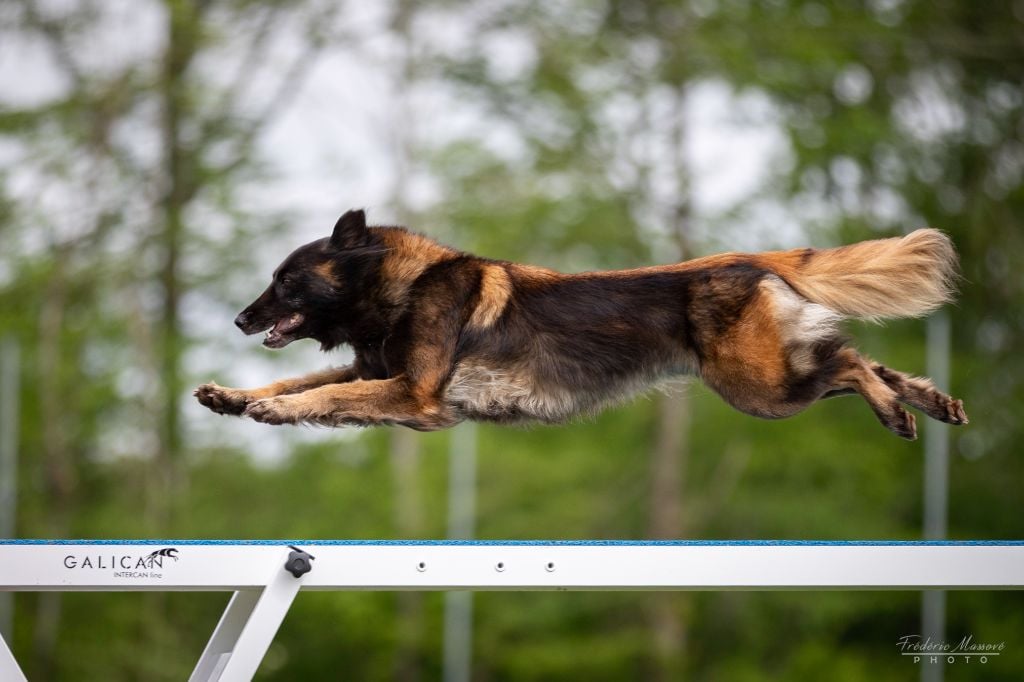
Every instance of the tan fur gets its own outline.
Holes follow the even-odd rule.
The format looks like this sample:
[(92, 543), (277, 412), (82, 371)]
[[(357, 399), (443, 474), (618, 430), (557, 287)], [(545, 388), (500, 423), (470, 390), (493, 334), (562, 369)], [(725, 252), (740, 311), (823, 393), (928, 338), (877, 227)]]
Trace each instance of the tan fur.
[(900, 238), (871, 240), (837, 248), (818, 250), (805, 249), (760, 254), (757, 259), (766, 267), (778, 273), (797, 291), (809, 300), (849, 317), (875, 321), (887, 318), (919, 317), (927, 314), (952, 299), (956, 277), (957, 257), (951, 242), (945, 234), (933, 229), (920, 229)]
[(512, 294), (512, 285), (507, 271), (501, 265), (483, 265), (478, 303), (469, 320), (469, 324), (478, 328), (489, 327), (499, 319), (505, 308)]
[(351, 381), (358, 375), (352, 365), (338, 368), (328, 368), (324, 370), (308, 374), (297, 378), (280, 380), (261, 388), (250, 391), (253, 399), (258, 399), (280, 395), (298, 393), (327, 384)]
[(743, 317), (719, 340), (704, 360), (701, 369), (702, 379), (736, 408), (753, 415), (768, 418), (784, 417), (792, 413), (780, 397), (787, 370), (783, 333), (779, 323), (773, 287), (762, 284), (758, 293), (744, 311)]
[(387, 285), (386, 294), (391, 301), (401, 302), (412, 283), (429, 267), (455, 256), (457, 252), (423, 236), (397, 228), (376, 228), (384, 241), (387, 251), (382, 264), (382, 276)]
[(323, 279), (333, 285), (338, 285), (338, 281), (334, 272), (333, 262), (326, 262), (314, 267), (314, 272)]
[(507, 265), (508, 271), (512, 273), (515, 279), (527, 282), (550, 282), (566, 276), (566, 275), (550, 269), (542, 267), (515, 263), (511, 263)]
[(280, 380), (259, 388), (246, 390), (220, 386), (212, 382), (199, 386), (194, 393), (201, 403), (222, 414), (240, 414), (249, 404), (262, 399), (284, 395), (299, 393), (328, 384), (353, 381), (358, 374), (352, 365), (343, 367), (326, 369), (295, 378)]
[(568, 275), (550, 269), (513, 263), (508, 266), (516, 274), (522, 273), (526, 278), (531, 276), (542, 279), (549, 280), (566, 277), (596, 275), (608, 279), (627, 279), (642, 275), (678, 271), (682, 271), (724, 267), (740, 263), (747, 263), (751, 261), (751, 254), (731, 252), (700, 257), (681, 262), (614, 270), (591, 271)]
[(407, 424), (422, 431), (450, 427), (458, 421), (443, 405), (435, 401), (417, 401), (410, 393), (408, 383), (403, 376), (380, 380), (357, 380), (341, 384), (329, 384), (297, 394), (280, 396), (254, 402), (247, 407), (245, 414), (264, 423), (302, 423), (335, 426), (347, 424)]

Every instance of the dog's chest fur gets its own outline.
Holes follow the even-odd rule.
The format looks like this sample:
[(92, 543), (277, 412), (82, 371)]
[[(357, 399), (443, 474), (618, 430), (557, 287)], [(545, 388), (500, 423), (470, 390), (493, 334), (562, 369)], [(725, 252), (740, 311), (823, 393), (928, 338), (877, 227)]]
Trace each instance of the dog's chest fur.
[(446, 402), (467, 418), (503, 422), (537, 419), (544, 421), (555, 421), (566, 418), (578, 412), (577, 401), (570, 392), (554, 388), (545, 389), (537, 384), (532, 374), (492, 367), (472, 361), (465, 361), (457, 365), (452, 375), (445, 394)]
[(596, 412), (608, 405), (624, 401), (667, 380), (692, 373), (690, 368), (681, 365), (605, 381), (600, 390), (576, 391), (550, 380), (539, 379), (534, 372), (493, 367), (470, 360), (459, 363), (455, 368), (445, 392), (445, 402), (465, 418), (503, 423), (538, 421), (553, 423)]

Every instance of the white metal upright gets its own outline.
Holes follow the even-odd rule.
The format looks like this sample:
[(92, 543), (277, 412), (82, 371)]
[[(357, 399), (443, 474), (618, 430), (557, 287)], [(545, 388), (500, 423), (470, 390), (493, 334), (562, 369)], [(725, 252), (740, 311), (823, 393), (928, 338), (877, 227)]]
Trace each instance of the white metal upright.
[(6, 642), (3, 637), (0, 637), (0, 678), (6, 682), (27, 682), (25, 677)]
[(277, 568), (267, 586), (262, 589), (248, 589), (236, 591), (230, 601), (188, 682), (243, 682), (252, 678), (301, 586), (303, 577), (290, 575), (284, 566), (286, 556), (282, 551), (281, 558), (282, 565)]

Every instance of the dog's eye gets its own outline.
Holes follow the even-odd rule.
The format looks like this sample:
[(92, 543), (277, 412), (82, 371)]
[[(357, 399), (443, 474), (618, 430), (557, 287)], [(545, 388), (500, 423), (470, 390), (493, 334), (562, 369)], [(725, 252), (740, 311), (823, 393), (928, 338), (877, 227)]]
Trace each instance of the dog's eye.
[(285, 276), (277, 280), (275, 287), (280, 296), (288, 296), (294, 291), (295, 285), (294, 281), (291, 277)]

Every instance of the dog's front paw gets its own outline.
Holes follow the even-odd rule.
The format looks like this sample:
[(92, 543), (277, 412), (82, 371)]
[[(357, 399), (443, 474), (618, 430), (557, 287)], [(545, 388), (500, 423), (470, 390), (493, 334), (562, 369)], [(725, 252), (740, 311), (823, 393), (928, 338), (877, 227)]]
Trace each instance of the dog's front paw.
[(193, 394), (202, 405), (219, 414), (241, 415), (249, 403), (249, 399), (245, 391), (223, 387), (211, 382), (202, 385), (196, 388)]
[(243, 416), (249, 417), (258, 422), (275, 425), (293, 423), (297, 421), (293, 410), (288, 409), (287, 400), (280, 398), (266, 398), (249, 403), (243, 412)]

